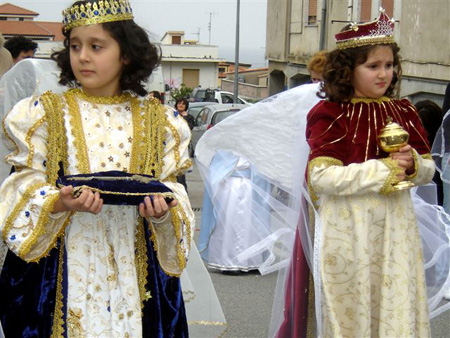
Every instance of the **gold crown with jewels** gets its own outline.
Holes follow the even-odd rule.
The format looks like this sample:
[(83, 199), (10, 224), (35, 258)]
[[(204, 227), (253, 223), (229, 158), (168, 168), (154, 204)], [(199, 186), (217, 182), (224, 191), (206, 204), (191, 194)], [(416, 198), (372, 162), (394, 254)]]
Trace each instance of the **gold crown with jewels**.
[(128, 20), (133, 20), (134, 16), (133, 15), (131, 6), (128, 0), (97, 0), (99, 1), (88, 2), (79, 5), (75, 4), (63, 11), (63, 30), (67, 31), (73, 28), (81, 26), (110, 22)]
[(338, 49), (343, 49), (359, 47), (368, 45), (387, 44), (394, 44), (394, 30), (395, 20), (388, 17), (384, 9), (380, 8), (380, 13), (378, 18), (370, 22), (357, 24), (355, 23), (351, 23), (350, 28), (335, 35), (336, 43)]

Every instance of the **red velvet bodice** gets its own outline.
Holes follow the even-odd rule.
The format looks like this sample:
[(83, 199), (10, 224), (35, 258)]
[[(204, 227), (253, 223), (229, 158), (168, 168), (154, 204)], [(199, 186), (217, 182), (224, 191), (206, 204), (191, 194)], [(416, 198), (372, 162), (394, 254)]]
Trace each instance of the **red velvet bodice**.
[(377, 136), (386, 123), (388, 115), (409, 133), (409, 144), (421, 155), (431, 153), (425, 131), (415, 108), (408, 100), (394, 100), (383, 97), (377, 100), (363, 99), (341, 104), (326, 101), (322, 101), (312, 108), (307, 117), (306, 137), (311, 149), (309, 160), (322, 156), (331, 157), (342, 161), (345, 166), (354, 163), (360, 163), (370, 159), (386, 158), (388, 154), (380, 149), (377, 144)]

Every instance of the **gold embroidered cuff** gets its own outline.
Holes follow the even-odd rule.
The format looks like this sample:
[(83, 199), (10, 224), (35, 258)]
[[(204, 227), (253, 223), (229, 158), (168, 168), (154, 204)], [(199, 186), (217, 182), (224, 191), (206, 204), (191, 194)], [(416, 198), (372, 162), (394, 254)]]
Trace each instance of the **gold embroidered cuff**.
[(429, 153), (421, 155), (422, 158), (426, 160), (433, 160), (432, 155)]
[(380, 194), (387, 195), (395, 191), (393, 187), (393, 185), (399, 182), (400, 181), (397, 176), (402, 170), (399, 167), (397, 161), (388, 157), (388, 158), (381, 159), (380, 161), (385, 164), (390, 171), (390, 172), (383, 186), (380, 190)]
[[(22, 259), (26, 260), (26, 257), (30, 252), (40, 237), (44, 236), (46, 233), (46, 225), (49, 220), (49, 216), (54, 207), (54, 203), (55, 204), (59, 198), (59, 193), (55, 193), (47, 198), (42, 207), (41, 215), (40, 215), (35, 228), (33, 232), (30, 236), (22, 245), (20, 249), (18, 254)], [(45, 250), (43, 255), (39, 255), (39, 258), (45, 256), (54, 246), (50, 246)], [(56, 240), (57, 236), (55, 236), (53, 245), (56, 245)], [(34, 259), (31, 261), (37, 261), (40, 259)]]
[(314, 204), (317, 207), (316, 203), (318, 199), (318, 197), (312, 186), (311, 181), (311, 177), (312, 169), (315, 167), (319, 167), (323, 165), (326, 167), (329, 167), (334, 165), (338, 166), (342, 166), (343, 162), (335, 158), (322, 156), (323, 157), (319, 157), (315, 158), (308, 163), (308, 175), (307, 179), (308, 185), (308, 189)]

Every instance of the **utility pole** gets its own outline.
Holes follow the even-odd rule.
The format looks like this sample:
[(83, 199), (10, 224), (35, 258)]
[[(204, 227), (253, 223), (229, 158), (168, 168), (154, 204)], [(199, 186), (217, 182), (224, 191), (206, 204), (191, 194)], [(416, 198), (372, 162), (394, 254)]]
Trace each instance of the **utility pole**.
[(238, 85), (239, 65), (239, 43), (240, 15), (240, 0), (237, 0), (236, 24), (236, 32), (235, 53), (235, 68), (234, 89), (234, 103), (236, 104), (238, 101)]

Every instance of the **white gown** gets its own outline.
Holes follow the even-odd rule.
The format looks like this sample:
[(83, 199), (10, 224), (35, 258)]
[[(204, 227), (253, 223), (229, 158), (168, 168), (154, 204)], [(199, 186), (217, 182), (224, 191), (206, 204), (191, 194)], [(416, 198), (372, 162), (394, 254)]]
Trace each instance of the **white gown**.
[[(267, 220), (261, 221), (252, 214), (252, 206), (260, 202), (264, 208), (264, 201), (255, 201), (259, 194), (253, 193), (252, 184), (252, 172), (250, 162), (243, 157), (239, 158), (230, 153), (218, 151), (211, 163), (211, 173), (218, 175), (220, 171), (225, 175), (220, 179), (216, 178), (215, 183), (207, 181), (206, 191), (204, 200), (200, 238), (200, 250), (202, 257), (210, 268), (222, 271), (241, 271), (245, 272), (258, 269), (264, 262), (269, 255), (269, 251), (263, 251), (259, 255), (241, 260), (238, 255), (268, 236), (270, 232), (267, 228)], [(261, 210), (260, 217), (270, 218), (270, 209), (267, 204), (265, 210)], [(235, 164), (224, 171), (218, 168), (225, 165), (228, 161)], [(266, 184), (259, 187), (265, 191), (269, 189), (270, 185)], [(208, 199), (209, 197), (213, 200), (214, 208)]]
[[(181, 281), (186, 310), (186, 314), (189, 326), (190, 337), (210, 337), (221, 336), (226, 327), (226, 321), (210, 277), (199, 255), (196, 245), (192, 241), (191, 252), (187, 266), (181, 276)], [(18, 101), (33, 95), (37, 96), (49, 90), (55, 93), (61, 93), (69, 89), (58, 84), (59, 75), (60, 71), (55, 62), (50, 60), (26, 59), (19, 63), (4, 76), (0, 82), (0, 111), (2, 119)], [(2, 159), (11, 152), (13, 148), (8, 149), (7, 146), (11, 146), (3, 132), (2, 134), (1, 159), (0, 163), (1, 173), (1, 181), (8, 176), (11, 166)], [(6, 255), (7, 249), (5, 243), (0, 239), (0, 270)], [(0, 338), (2, 337), (2, 331), (0, 326)], [(203, 311), (206, 307), (210, 311)]]
[[(136, 206), (118, 206), (104, 205), (100, 214), (62, 212), (54, 215), (50, 213), (55, 202), (59, 197), (59, 190), (51, 184), (50, 163), (58, 148), (47, 147), (49, 132), (54, 125), (51, 117), (45, 114), (51, 106), (44, 97), (33, 97), (20, 101), (5, 119), (5, 130), (17, 150), (6, 158), (9, 164), (21, 168), (6, 179), (0, 189), (0, 225), (5, 242), (16, 255), (29, 262), (37, 261), (46, 255), (55, 245), (57, 238), (63, 234), (67, 257), (68, 285), (66, 306), (67, 310), (68, 335), (73, 337), (86, 335), (90, 337), (111, 336), (142, 337), (141, 302), (147, 295), (142, 287), (145, 276), (140, 273), (147, 263), (139, 259), (143, 237), (139, 230), (138, 214)], [(131, 172), (145, 172), (148, 164), (154, 164), (155, 175), (174, 192), (179, 205), (171, 211), (172, 216), (161, 223), (151, 225), (161, 267), (169, 275), (179, 276), (185, 267), (193, 232), (194, 216), (186, 193), (183, 187), (173, 181), (174, 174), (190, 166), (187, 148), (190, 138), (190, 132), (182, 118), (175, 116), (171, 110), (165, 110), (155, 105), (151, 116), (144, 114), (149, 104), (128, 94), (115, 98), (104, 99), (86, 96), (79, 90), (69, 92), (61, 102), (66, 133), (62, 135), (67, 141), (65, 175), (112, 170), (121, 170)], [(146, 137), (143, 121), (150, 117), (149, 125), (157, 123), (165, 127), (160, 134), (152, 132), (152, 137)], [(145, 162), (141, 155), (143, 149), (151, 149), (148, 155), (151, 160)], [(55, 308), (55, 317), (62, 315), (62, 308)]]

